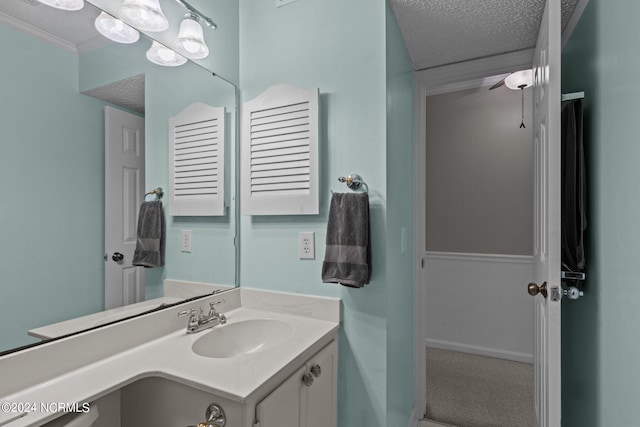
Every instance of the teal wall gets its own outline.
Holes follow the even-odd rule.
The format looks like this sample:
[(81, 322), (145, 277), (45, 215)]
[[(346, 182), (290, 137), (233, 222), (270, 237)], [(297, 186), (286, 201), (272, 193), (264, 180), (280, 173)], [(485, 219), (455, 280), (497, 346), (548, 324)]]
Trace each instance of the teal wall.
[[(363, 425), (367, 426), (406, 425), (413, 400), (413, 364), (408, 362), (413, 351), (412, 323), (413, 319), (412, 300), (406, 301), (413, 288), (411, 267), (412, 245), (409, 241), (409, 252), (400, 256), (400, 227), (408, 226), (408, 235), (412, 236), (411, 214), (400, 210), (411, 210), (411, 186), (393, 185), (394, 190), (399, 188), (393, 199), (407, 204), (390, 208), (388, 181), (411, 176), (411, 84), (407, 56), (384, 0), (329, 0), (321, 2), (301, 0), (277, 9), (271, 1), (240, 0), (240, 84), (242, 101), (250, 100), (272, 85), (280, 83), (319, 88), (321, 117), (320, 160), (320, 214), (308, 216), (242, 216), (241, 221), (241, 282), (243, 286), (298, 293), (340, 297), (343, 304), (343, 320), (339, 343), (338, 426), (345, 427)], [(331, 191), (350, 191), (336, 178), (358, 172), (369, 185), (373, 266), (371, 283), (363, 289), (353, 289), (334, 284), (323, 284), (320, 277), (325, 245), (327, 216)], [(297, 237), (299, 231), (314, 231), (316, 236), (316, 260), (299, 260), (297, 256)], [(399, 381), (390, 378), (390, 372), (399, 375)], [(386, 31), (387, 23), (391, 27), (389, 37)], [(396, 222), (390, 223), (388, 218), (391, 214)], [(388, 154), (396, 146), (398, 153)]]
[[(387, 426), (406, 426), (414, 403), (414, 372), (413, 333), (414, 329), (413, 306), (414, 297), (413, 214), (413, 68), (401, 34), (391, 7), (387, 4), (386, 13), (387, 131), (386, 151), (387, 161), (387, 272), (386, 280), (388, 313), (387, 338)], [(422, 415), (423, 404), (419, 402), (418, 415)], [(403, 227), (406, 240), (402, 241)]]
[[(190, 62), (178, 67), (161, 67), (146, 60), (145, 53), (152, 42), (142, 37), (135, 45), (113, 44), (85, 55), (81, 59), (81, 88), (85, 90), (144, 73), (145, 81), (146, 189), (161, 187), (168, 191), (169, 185), (169, 160), (168, 121), (193, 102), (203, 102), (212, 106), (226, 108), (226, 126), (227, 132), (225, 144), (227, 207), (225, 217), (173, 217), (168, 214), (169, 198), (164, 199), (166, 227), (165, 267), (157, 269), (146, 269), (146, 299), (162, 296), (162, 283), (165, 278), (233, 285), (235, 277), (235, 251), (233, 241), (235, 234), (235, 207), (230, 201), (235, 188), (232, 182), (233, 172), (233, 143), (235, 136), (235, 88), (230, 84), (214, 76), (208, 71)], [(192, 253), (185, 253), (180, 250), (180, 234), (183, 229), (192, 231)]]
[(562, 92), (585, 91), (585, 137), (588, 159), (589, 203), (587, 279), (584, 299), (563, 304), (563, 378), (563, 426), (640, 426), (640, 407), (637, 400), (640, 395), (640, 342), (638, 336), (640, 289), (637, 282), (637, 261), (640, 256), (638, 210), (638, 193), (640, 150), (637, 127), (639, 111), (640, 84), (634, 77), (640, 73), (640, 56), (638, 52), (640, 3), (630, 0), (591, 0), (580, 22), (563, 51), (562, 62)]
[(0, 269), (2, 276), (0, 283), (0, 351), (36, 341), (25, 334), (28, 329), (95, 312), (103, 309), (103, 255), (104, 189), (103, 102), (78, 94), (78, 56), (0, 25), (0, 50), (8, 60), (0, 61), (0, 121), (2, 130), (0, 166)]

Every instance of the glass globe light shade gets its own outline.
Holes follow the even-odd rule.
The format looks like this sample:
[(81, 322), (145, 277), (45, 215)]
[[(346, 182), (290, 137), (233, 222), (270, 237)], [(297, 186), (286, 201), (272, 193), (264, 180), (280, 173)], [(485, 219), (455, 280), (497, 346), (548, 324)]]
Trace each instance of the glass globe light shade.
[(197, 19), (197, 16), (191, 14), (187, 14), (181, 23), (177, 39), (173, 46), (176, 51), (187, 58), (192, 59), (203, 59), (209, 55), (209, 50), (204, 40), (203, 30)]
[(510, 89), (523, 89), (532, 86), (533, 82), (533, 74), (531, 69), (528, 69), (515, 72), (506, 77), (505, 82), (506, 86)]
[(76, 11), (82, 9), (84, 6), (84, 0), (38, 0), (39, 2), (52, 7), (59, 9), (70, 11)]
[(151, 48), (147, 51), (146, 56), (148, 60), (158, 65), (165, 66), (178, 66), (182, 65), (187, 62), (187, 59), (170, 49), (155, 41), (153, 41)]
[(169, 27), (169, 23), (161, 8), (158, 0), (124, 0), (118, 11), (118, 17), (140, 31), (157, 32), (165, 31)]
[(139, 32), (119, 19), (115, 18), (103, 11), (95, 20), (95, 27), (101, 34), (109, 39), (119, 43), (129, 44), (134, 43), (138, 40), (140, 36)]

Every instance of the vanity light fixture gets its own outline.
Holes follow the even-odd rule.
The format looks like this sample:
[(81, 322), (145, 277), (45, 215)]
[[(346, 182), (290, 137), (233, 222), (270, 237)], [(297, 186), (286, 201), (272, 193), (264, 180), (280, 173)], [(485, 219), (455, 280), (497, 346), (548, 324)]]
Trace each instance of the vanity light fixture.
[(185, 0), (176, 0), (177, 4), (178, 3), (186, 9), (201, 18), (207, 26), (215, 30), (217, 27), (216, 23), (211, 19), (195, 8), (189, 3)]
[(524, 121), (524, 89), (533, 85), (533, 74), (531, 69), (524, 70), (518, 71), (511, 74), (505, 78), (504, 82), (507, 87), (514, 90), (520, 89), (521, 93), (522, 101), (522, 119), (521, 123), (520, 128), (526, 128)]
[(54, 8), (70, 11), (76, 11), (82, 9), (84, 6), (84, 0), (38, 0), (39, 2)]
[(119, 43), (129, 44), (134, 43), (138, 40), (140, 36), (139, 32), (127, 24), (103, 11), (95, 20), (95, 27), (102, 35), (109, 39)]
[(169, 66), (173, 67), (182, 65), (187, 62), (186, 58), (172, 50), (155, 41), (153, 41), (151, 48), (147, 51), (146, 56), (148, 60), (158, 65), (165, 66)]
[(201, 24), (200, 26), (198, 15), (192, 12), (188, 12), (184, 17), (180, 25), (178, 37), (173, 46), (176, 51), (185, 57), (191, 59), (203, 59), (209, 55), (209, 50), (204, 40), (203, 30)]
[(118, 11), (118, 15), (121, 19), (137, 29), (141, 31), (156, 32), (166, 31), (169, 27), (169, 23), (161, 8), (158, 0), (124, 0)]

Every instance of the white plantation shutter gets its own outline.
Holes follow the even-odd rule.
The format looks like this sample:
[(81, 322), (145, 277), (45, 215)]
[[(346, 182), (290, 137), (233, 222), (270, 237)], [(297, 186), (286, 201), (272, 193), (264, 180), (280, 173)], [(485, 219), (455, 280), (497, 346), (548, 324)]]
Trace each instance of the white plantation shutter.
[(249, 215), (319, 214), (318, 175), (318, 89), (306, 89), (285, 85), (275, 85), (256, 98), (243, 104), (241, 149), (242, 161), (242, 214)]
[(169, 205), (169, 214), (176, 216), (225, 216), (224, 173), (225, 111), (224, 107), (214, 107), (201, 103), (194, 103), (175, 116), (169, 119), (170, 162)]

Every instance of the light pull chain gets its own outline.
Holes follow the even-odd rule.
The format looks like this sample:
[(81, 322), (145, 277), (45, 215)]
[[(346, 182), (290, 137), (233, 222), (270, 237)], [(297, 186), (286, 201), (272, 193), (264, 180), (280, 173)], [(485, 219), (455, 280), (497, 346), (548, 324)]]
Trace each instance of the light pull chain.
[(521, 107), (522, 114), (522, 121), (520, 127), (521, 129), (526, 127), (524, 123), (524, 87), (521, 87), (522, 103), (522, 109)]

